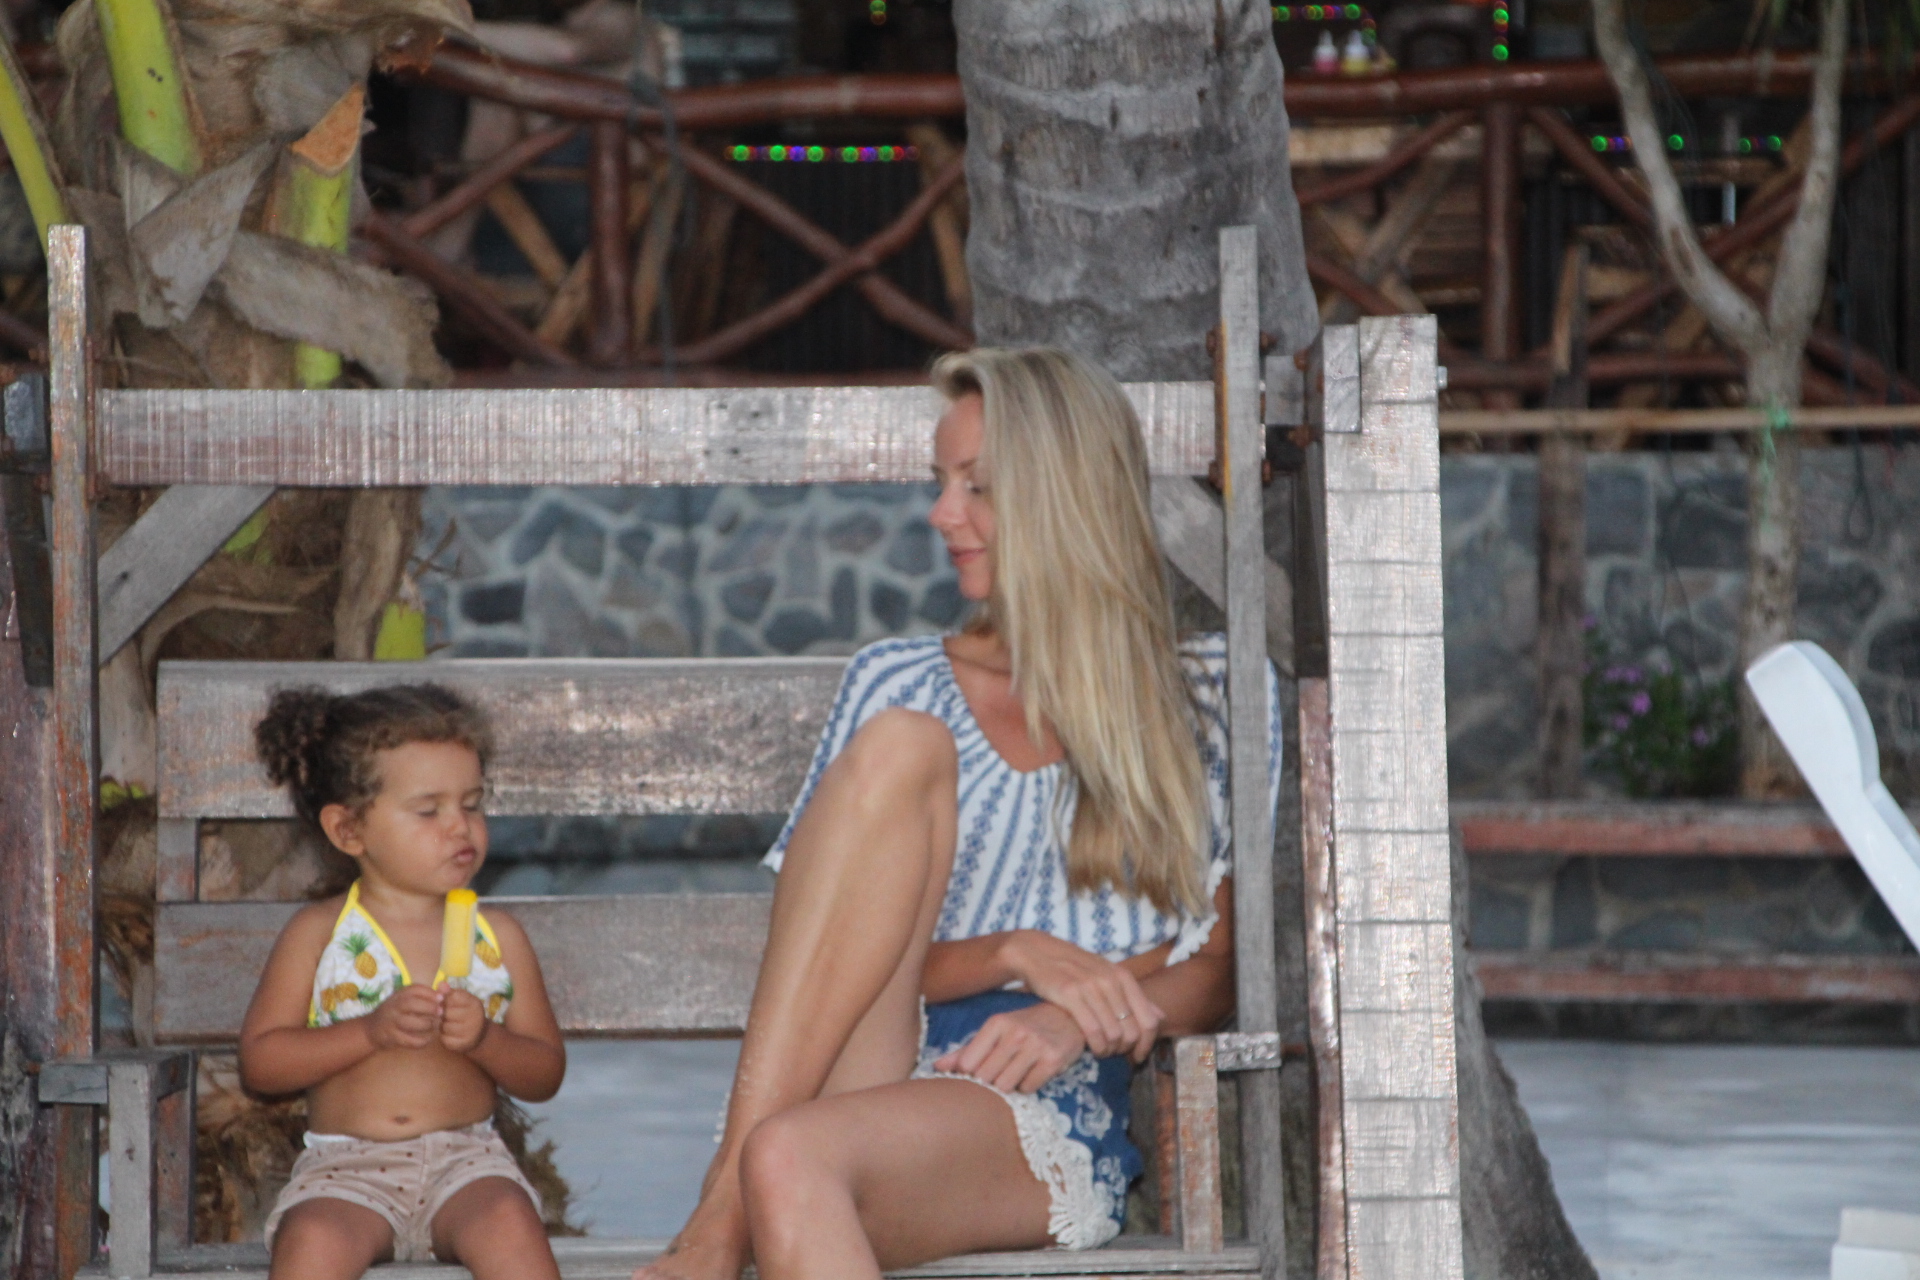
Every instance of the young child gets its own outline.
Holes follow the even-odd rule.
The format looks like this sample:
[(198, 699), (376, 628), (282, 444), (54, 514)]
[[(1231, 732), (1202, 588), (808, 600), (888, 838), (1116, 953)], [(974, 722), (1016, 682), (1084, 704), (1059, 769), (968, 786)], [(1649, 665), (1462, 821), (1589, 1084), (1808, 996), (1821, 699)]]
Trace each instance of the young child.
[(359, 878), (345, 894), (304, 907), (277, 940), (242, 1027), (239, 1064), (246, 1087), (266, 1095), (306, 1091), (309, 1109), (306, 1145), (266, 1225), (272, 1280), (351, 1280), (382, 1259), (459, 1261), (479, 1280), (558, 1278), (535, 1194), (492, 1127), (498, 1090), (535, 1102), (554, 1096), (565, 1070), (564, 1048), (529, 941), (510, 916), (476, 916), (471, 975), (452, 986), (439, 973), (446, 894), (467, 886), (487, 855), (487, 831), (482, 809), (491, 736), (483, 715), (445, 687), (419, 683), (338, 696), (314, 688), (278, 692), (256, 731), (256, 748), (272, 779), (290, 790), (296, 811), (358, 865)]

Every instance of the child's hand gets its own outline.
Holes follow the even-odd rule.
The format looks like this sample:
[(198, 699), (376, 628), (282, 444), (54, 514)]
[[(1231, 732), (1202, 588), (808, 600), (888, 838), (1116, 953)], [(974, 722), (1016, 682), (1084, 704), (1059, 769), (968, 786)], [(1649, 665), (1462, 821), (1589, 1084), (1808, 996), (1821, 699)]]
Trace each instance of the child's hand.
[(429, 1046), (441, 1020), (440, 999), (433, 989), (416, 984), (407, 986), (387, 998), (366, 1019), (368, 1035), (377, 1049), (403, 1048), (416, 1049)]
[(489, 1025), (482, 1002), (467, 990), (444, 986), (438, 989), (442, 1010), (439, 1031), (442, 1046), (455, 1053), (467, 1053), (476, 1048), (484, 1037)]

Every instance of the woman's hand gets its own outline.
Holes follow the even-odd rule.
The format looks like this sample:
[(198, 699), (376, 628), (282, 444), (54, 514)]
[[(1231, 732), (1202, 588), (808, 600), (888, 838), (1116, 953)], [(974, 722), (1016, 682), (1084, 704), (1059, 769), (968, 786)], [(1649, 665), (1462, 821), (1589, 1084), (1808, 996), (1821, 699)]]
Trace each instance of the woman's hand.
[(1067, 1013), (1077, 1026), (1087, 1048), (1099, 1058), (1127, 1053), (1136, 1062), (1144, 1061), (1158, 1037), (1165, 1013), (1144, 993), (1137, 978), (1124, 967), (1047, 933), (1022, 929), (1006, 936), (1005, 951), (1009, 967), (1030, 992)]
[(1003, 1091), (1035, 1092), (1078, 1057), (1087, 1044), (1073, 1017), (1057, 1006), (1043, 1003), (989, 1017), (965, 1045), (935, 1061), (935, 1070), (969, 1076)]
[(414, 983), (391, 995), (365, 1018), (368, 1038), (377, 1049), (407, 1048), (412, 1049), (424, 1048), (430, 1043), (438, 1030), (441, 1018), (441, 1003), (439, 994), (431, 988)]

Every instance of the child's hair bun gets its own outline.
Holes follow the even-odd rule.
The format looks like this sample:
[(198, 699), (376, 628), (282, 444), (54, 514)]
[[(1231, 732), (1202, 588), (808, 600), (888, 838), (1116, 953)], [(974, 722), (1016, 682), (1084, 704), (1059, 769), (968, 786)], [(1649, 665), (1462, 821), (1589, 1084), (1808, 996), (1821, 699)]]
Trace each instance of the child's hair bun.
[(330, 712), (337, 698), (319, 686), (277, 690), (273, 695), (266, 715), (255, 728), (256, 750), (270, 778), (276, 785), (288, 787), (298, 794), (309, 790), (314, 780), (316, 760), (323, 750), (328, 736)]

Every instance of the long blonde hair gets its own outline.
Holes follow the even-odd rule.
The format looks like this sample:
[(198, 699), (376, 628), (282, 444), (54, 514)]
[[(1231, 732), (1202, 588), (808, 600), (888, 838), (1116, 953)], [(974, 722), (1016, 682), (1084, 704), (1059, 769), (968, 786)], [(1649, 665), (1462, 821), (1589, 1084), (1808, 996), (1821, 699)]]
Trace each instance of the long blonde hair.
[(983, 399), (984, 437), (980, 465), (995, 512), (991, 594), (969, 628), (995, 633), (1011, 653), (1013, 686), (1035, 740), (1049, 724), (1061, 742), (1079, 791), (1066, 858), (1070, 886), (1078, 890), (1109, 886), (1146, 897), (1162, 911), (1202, 912), (1206, 906), (1201, 868), (1209, 824), (1190, 696), (1179, 664), (1170, 595), (1150, 513), (1145, 445), (1134, 408), (1112, 376), (1079, 357), (1056, 349), (979, 349), (942, 357), (933, 368), (933, 386), (950, 401), (974, 393)]

